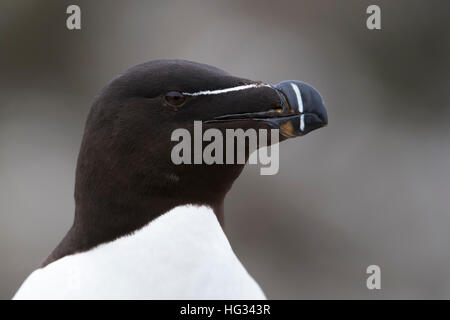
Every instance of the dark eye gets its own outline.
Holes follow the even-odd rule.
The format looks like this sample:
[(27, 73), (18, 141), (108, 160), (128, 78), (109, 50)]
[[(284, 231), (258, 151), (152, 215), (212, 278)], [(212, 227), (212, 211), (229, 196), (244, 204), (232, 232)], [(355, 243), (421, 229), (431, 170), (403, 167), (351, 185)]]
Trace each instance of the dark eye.
[(178, 106), (182, 105), (185, 101), (185, 97), (182, 93), (175, 91), (171, 91), (167, 93), (166, 92), (165, 98), (166, 102), (171, 105), (174, 106)]

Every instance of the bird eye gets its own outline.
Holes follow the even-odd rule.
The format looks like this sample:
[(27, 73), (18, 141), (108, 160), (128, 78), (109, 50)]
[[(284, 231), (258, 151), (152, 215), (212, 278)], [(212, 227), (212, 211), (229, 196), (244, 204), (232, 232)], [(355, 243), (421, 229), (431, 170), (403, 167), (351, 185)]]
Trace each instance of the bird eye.
[(171, 105), (174, 106), (178, 106), (182, 105), (185, 101), (185, 97), (182, 93), (175, 91), (171, 91), (167, 93), (166, 92), (165, 98), (166, 102)]

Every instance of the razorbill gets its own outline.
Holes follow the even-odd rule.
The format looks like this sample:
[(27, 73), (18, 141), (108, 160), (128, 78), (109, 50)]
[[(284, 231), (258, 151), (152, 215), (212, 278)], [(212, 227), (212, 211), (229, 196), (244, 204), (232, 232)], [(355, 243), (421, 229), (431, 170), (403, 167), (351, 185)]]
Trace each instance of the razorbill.
[(290, 137), (301, 136), (328, 123), (327, 115), (322, 98), (314, 88), (300, 81), (285, 81), (275, 86), (233, 76), (217, 68), (203, 64), (181, 60), (157, 60), (135, 66), (113, 79), (96, 97), (88, 116), (77, 162), (75, 192), (75, 213), (73, 225), (60, 243), (37, 270), (28, 277), (15, 295), (14, 299), (264, 299), (265, 295), (234, 254), (223, 231), (224, 213), (223, 203), (226, 194), (243, 169), (244, 164), (187, 164), (175, 165), (171, 160), (171, 150), (175, 142), (171, 141), (171, 133), (179, 127), (192, 131), (194, 121), (202, 121), (205, 128), (216, 128), (222, 132), (228, 129), (280, 129), (280, 142)]

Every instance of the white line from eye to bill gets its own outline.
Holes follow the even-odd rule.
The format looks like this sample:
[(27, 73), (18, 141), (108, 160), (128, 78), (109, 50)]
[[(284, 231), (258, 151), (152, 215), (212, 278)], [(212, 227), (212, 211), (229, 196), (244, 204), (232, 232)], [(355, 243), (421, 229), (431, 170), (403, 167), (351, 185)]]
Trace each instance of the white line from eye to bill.
[(183, 92), (184, 95), (191, 96), (210, 95), (214, 95), (232, 92), (250, 89), (253, 88), (267, 87), (271, 87), (270, 85), (266, 84), (250, 84), (248, 85), (244, 85), (233, 87), (215, 90), (209, 90), (194, 92), (193, 93)]

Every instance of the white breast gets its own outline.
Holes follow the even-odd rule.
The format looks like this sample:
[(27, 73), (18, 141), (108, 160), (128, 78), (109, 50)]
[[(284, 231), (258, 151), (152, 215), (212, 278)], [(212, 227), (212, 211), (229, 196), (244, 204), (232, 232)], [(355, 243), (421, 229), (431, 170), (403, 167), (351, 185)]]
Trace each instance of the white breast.
[(248, 273), (235, 255), (213, 211), (209, 207), (183, 206), (174, 209), (156, 219), (140, 230), (109, 243), (103, 244), (89, 251), (67, 256), (33, 272), (26, 280), (16, 294), (14, 299), (265, 299), (263, 292), (255, 281)]

